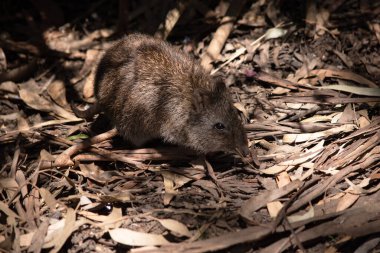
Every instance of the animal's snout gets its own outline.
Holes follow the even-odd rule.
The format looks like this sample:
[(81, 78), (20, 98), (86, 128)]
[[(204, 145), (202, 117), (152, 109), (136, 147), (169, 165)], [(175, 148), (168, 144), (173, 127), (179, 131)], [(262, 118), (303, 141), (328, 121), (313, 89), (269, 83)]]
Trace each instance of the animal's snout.
[(244, 145), (238, 148), (239, 153), (245, 157), (249, 155), (250, 154), (250, 150), (247, 145)]

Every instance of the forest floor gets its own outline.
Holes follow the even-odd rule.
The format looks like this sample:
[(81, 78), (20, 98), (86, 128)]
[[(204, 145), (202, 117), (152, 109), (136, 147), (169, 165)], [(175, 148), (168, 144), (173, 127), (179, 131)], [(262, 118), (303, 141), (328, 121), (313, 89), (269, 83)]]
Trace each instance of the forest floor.
[[(0, 33), (0, 252), (171, 252), (380, 252), (380, 2), (367, 0), (333, 1), (208, 1), (142, 1), (91, 1), (71, 2), (46, 0), (34, 1), (5, 1), (1, 2)], [(148, 33), (165, 39), (200, 60), (205, 68), (222, 76), (244, 121), (251, 151), (249, 160), (229, 153), (198, 157), (178, 147), (159, 142), (136, 149), (117, 136), (102, 115), (90, 122), (77, 118), (71, 110), (70, 103), (81, 105), (93, 103), (93, 77), (96, 65), (103, 52), (126, 31)]]

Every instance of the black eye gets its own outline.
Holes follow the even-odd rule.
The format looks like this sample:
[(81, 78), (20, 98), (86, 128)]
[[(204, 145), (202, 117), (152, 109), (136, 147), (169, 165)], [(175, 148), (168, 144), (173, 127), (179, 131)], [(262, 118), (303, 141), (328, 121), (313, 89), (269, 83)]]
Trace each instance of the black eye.
[(222, 123), (216, 123), (214, 126), (214, 128), (218, 130), (222, 130), (226, 128), (225, 127)]

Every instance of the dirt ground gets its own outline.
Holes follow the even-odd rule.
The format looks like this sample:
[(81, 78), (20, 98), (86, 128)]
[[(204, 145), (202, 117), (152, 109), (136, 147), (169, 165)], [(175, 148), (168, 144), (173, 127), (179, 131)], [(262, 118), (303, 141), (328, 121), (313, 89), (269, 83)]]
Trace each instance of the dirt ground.
[[(117, 1), (3, 0), (0, 4), (0, 132), (0, 252), (223, 252), (380, 252), (380, 2), (367, 0), (329, 1), (235, 0), (192, 1), (122, 0)], [(118, 136), (103, 114), (88, 122), (75, 116), (70, 107), (71, 102), (80, 107), (94, 103), (93, 80), (97, 62), (114, 41), (131, 32), (147, 33), (164, 39), (198, 59), (211, 74), (223, 77), (243, 121), (248, 136), (251, 153), (250, 157), (222, 153), (198, 156), (188, 150), (158, 141), (136, 149)]]

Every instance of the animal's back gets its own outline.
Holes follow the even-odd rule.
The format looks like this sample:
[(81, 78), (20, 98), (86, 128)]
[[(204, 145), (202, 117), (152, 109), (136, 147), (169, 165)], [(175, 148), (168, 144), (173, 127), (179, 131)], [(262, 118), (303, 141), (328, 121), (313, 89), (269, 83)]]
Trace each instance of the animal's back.
[(99, 64), (95, 80), (95, 94), (100, 107), (125, 138), (131, 140), (134, 144), (139, 145), (150, 139), (162, 137), (167, 140), (176, 143), (183, 140), (171, 140), (170, 136), (181, 136), (171, 131), (181, 132), (187, 119), (187, 111), (191, 104), (191, 96), (193, 87), (191, 87), (194, 69), (199, 67), (195, 65), (193, 59), (163, 41), (139, 34), (130, 35), (118, 42), (108, 50)]
[(249, 153), (247, 145), (247, 138), (237, 112), (233, 105), (228, 90), (221, 79), (212, 77), (191, 57), (165, 42), (148, 36), (135, 34), (126, 37), (107, 50), (99, 64), (95, 78), (95, 95), (98, 103), (89, 111), (80, 113), (89, 116), (99, 109), (104, 112), (125, 139), (138, 146), (152, 139), (159, 138), (171, 143), (189, 147), (194, 150), (205, 154), (218, 151), (231, 152), (237, 152), (245, 155)]

